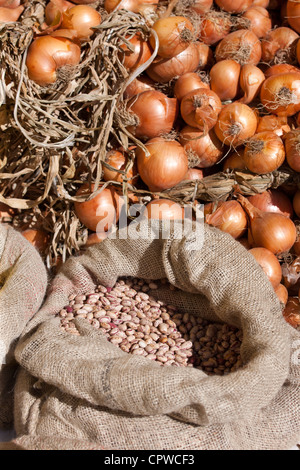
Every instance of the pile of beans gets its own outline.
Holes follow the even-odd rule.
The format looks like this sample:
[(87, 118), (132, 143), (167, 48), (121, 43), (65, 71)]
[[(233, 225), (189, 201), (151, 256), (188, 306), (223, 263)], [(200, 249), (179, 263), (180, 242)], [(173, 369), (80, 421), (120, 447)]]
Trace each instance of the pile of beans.
[(61, 320), (61, 327), (71, 334), (80, 335), (73, 320), (77, 318), (84, 318), (94, 327), (100, 330), (109, 341), (128, 353), (144, 356), (163, 365), (184, 366), (200, 368), (208, 374), (224, 375), (236, 370), (242, 366), (240, 354), (240, 347), (242, 339), (242, 332), (235, 327), (224, 324), (210, 322), (192, 314), (181, 312), (175, 307), (156, 299), (152, 295), (162, 284), (168, 285), (171, 290), (176, 289), (164, 279), (157, 282), (134, 279), (119, 279), (113, 288), (107, 288), (100, 284), (94, 291), (85, 295), (70, 295), (69, 304), (58, 313)]

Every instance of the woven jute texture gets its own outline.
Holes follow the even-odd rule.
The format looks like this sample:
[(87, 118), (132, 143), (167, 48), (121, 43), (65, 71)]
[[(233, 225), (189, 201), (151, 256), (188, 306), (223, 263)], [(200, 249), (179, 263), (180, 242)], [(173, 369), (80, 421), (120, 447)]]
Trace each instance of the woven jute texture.
[(14, 347), (25, 326), (31, 318), (39, 309), (44, 298), (47, 284), (47, 278), (46, 269), (42, 260), (36, 249), (19, 233), (12, 228), (0, 223), (0, 348), (0, 426), (5, 428), (11, 425), (13, 408), (12, 404), (13, 394), (13, 388), (16, 372), (17, 364), (14, 358)]
[[(298, 356), (300, 335), (284, 321), (279, 301), (270, 283), (252, 255), (229, 235), (206, 225), (202, 227), (202, 237), (197, 236), (191, 224), (183, 237), (177, 236), (181, 225), (176, 223), (168, 239), (156, 238), (148, 222), (139, 224), (140, 236), (125, 239), (125, 232), (121, 230), (118, 239), (109, 239), (90, 248), (81, 256), (70, 258), (53, 281), (44, 306), (27, 326), (16, 348), (15, 355), (22, 368), (18, 375), (15, 390), (15, 426), (17, 434), (15, 444), (30, 449), (46, 448), (61, 449), (120, 449), (124, 450), (153, 449), (223, 449), (287, 449), (296, 444), (300, 437), (300, 360)], [(208, 376), (202, 371), (195, 368), (165, 367), (144, 357), (128, 354), (109, 342), (101, 333), (84, 320), (75, 321), (81, 336), (70, 335), (60, 328), (59, 319), (54, 317), (68, 302), (68, 295), (92, 292), (98, 283), (113, 287), (117, 279), (124, 276), (133, 276), (145, 279), (167, 278), (180, 291), (158, 290), (156, 296), (183, 309), (213, 321), (225, 322), (243, 330), (241, 353), (244, 367), (226, 376)]]

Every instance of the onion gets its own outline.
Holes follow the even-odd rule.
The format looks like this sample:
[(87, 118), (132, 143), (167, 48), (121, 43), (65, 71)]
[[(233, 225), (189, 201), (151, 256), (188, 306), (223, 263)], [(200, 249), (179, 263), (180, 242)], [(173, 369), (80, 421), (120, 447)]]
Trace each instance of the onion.
[(232, 100), (235, 98), (238, 92), (239, 83), (239, 79), (241, 68), (240, 64), (233, 60), (227, 59), (216, 63), (212, 68), (210, 72), (210, 80), (211, 90), (217, 94), (221, 101)]
[(258, 38), (262, 38), (266, 36), (266, 35), (272, 27), (272, 22), (268, 12), (265, 8), (258, 6), (253, 6), (248, 9), (242, 14), (241, 18), (247, 21), (248, 19), (249, 24), (248, 29), (250, 29)]
[(276, 256), (269, 250), (261, 247), (256, 247), (258, 248), (253, 248), (248, 251), (254, 256), (254, 257), (265, 273), (266, 274), (274, 289), (277, 288), (281, 281), (282, 275), (281, 266)]
[(141, 13), (149, 11), (155, 11), (159, 0), (105, 0), (104, 5), (105, 10), (109, 13), (113, 12), (115, 10), (121, 10), (121, 9), (134, 12), (135, 13)]
[(271, 76), (278, 75), (291, 72), (300, 73), (300, 69), (292, 65), (283, 63), (281, 64), (277, 64), (270, 67), (265, 71), (265, 77), (268, 78)]
[(262, 193), (253, 195), (248, 198), (249, 202), (255, 207), (264, 212), (272, 212), (279, 213), (287, 217), (293, 218), (293, 207), (291, 201), (285, 193), (278, 189), (270, 189)]
[(190, 126), (186, 126), (180, 131), (179, 141), (186, 151), (188, 156), (195, 156), (198, 160), (197, 167), (202, 168), (211, 167), (221, 159), (223, 155), (223, 148), (222, 144), (218, 139), (215, 134), (213, 130), (210, 131), (206, 134), (196, 128)]
[(276, 133), (266, 131), (255, 135), (247, 141), (243, 155), (243, 159), (248, 169), (254, 173), (259, 174), (264, 174), (273, 172), (281, 166), (285, 159), (285, 152), (284, 145), (280, 137), (275, 134)]
[(289, 25), (296, 31), (300, 34), (300, 1), (291, 0), (287, 2), (287, 17)]
[(136, 152), (138, 169), (140, 176), (151, 191), (159, 191), (170, 188), (181, 182), (188, 170), (188, 161), (186, 153), (183, 147), (176, 140), (167, 140), (158, 137), (148, 141), (145, 146), (151, 155), (147, 156), (142, 148), (137, 148)]
[(148, 219), (157, 220), (180, 220), (184, 219), (184, 208), (177, 203), (167, 199), (156, 199), (147, 204), (144, 214)]
[(300, 190), (297, 190), (293, 198), (293, 207), (295, 212), (298, 217), (300, 217)]
[(240, 13), (245, 11), (252, 5), (253, 1), (254, 0), (215, 0), (215, 2), (221, 9), (231, 13)]
[(261, 45), (260, 41), (255, 34), (251, 31), (242, 29), (233, 32), (229, 34), (217, 45), (215, 55), (217, 61), (228, 59), (234, 60), (242, 65), (249, 64), (256, 65), (260, 62), (261, 56)]
[[(117, 223), (118, 219), (119, 219), (120, 209), (123, 202), (116, 190), (112, 187), (108, 186), (90, 200), (82, 202), (75, 202), (74, 204), (75, 212), (80, 222), (93, 232), (105, 232), (109, 231), (113, 224)], [(94, 185), (92, 184), (90, 189), (88, 184), (83, 184), (77, 192), (75, 196), (89, 196), (94, 189)]]
[(280, 254), (289, 251), (295, 243), (296, 237), (296, 229), (295, 225), (290, 218), (278, 213), (266, 212), (261, 211), (253, 206), (246, 198), (238, 194), (238, 199), (248, 215), (250, 226), (249, 224), (248, 237), (249, 243), (254, 247), (262, 247), (266, 248), (275, 254)]
[(290, 63), (295, 56), (295, 43), (299, 38), (298, 34), (290, 28), (284, 27), (279, 27), (269, 32), (266, 37), (262, 39), (261, 43), (262, 49), (262, 61), (269, 63)]
[[(186, 49), (193, 39), (194, 28), (189, 19), (183, 16), (170, 16), (168, 17), (159, 19), (153, 24), (152, 28), (156, 33), (159, 41), (158, 54), (161, 58), (171, 58), (177, 55)], [(155, 40), (152, 34), (149, 41), (153, 49), (155, 49)]]
[(49, 36), (43, 36), (35, 39), (29, 47), (26, 62), (29, 78), (42, 86), (45, 86), (55, 82), (57, 78), (57, 69), (66, 65), (77, 65), (80, 60), (80, 47), (76, 44), (66, 38), (56, 38)]
[[(121, 170), (124, 172), (128, 163), (128, 157), (123, 152), (116, 150), (112, 150), (107, 153), (105, 160), (105, 163), (109, 164), (109, 165), (117, 170)], [(121, 183), (124, 181), (125, 177), (123, 174), (117, 172), (110, 169), (103, 165), (103, 177), (104, 181), (116, 181)], [(133, 181), (137, 178), (137, 174), (136, 165), (133, 165), (126, 173), (126, 180), (131, 184), (133, 184)]]
[(205, 44), (200, 42), (196, 42), (195, 44), (196, 44), (198, 50), (199, 56), (199, 61), (197, 69), (199, 70), (203, 70), (210, 69), (211, 66), (215, 63), (214, 56), (212, 50), (209, 46)]
[(194, 90), (196, 90), (200, 88), (205, 88), (209, 89), (210, 87), (208, 83), (206, 81), (202, 80), (201, 76), (196, 73), (191, 72), (183, 75), (177, 79), (175, 84), (174, 87), (174, 94), (178, 100), (180, 100), (188, 93)]
[(166, 83), (174, 78), (190, 72), (195, 72), (198, 67), (199, 63), (199, 53), (197, 43), (191, 43), (185, 50), (176, 56), (170, 59), (156, 58), (152, 63), (147, 69), (146, 72), (149, 77), (156, 82), (161, 83)]
[(224, 162), (223, 167), (223, 171), (230, 170), (245, 170), (246, 166), (243, 159), (243, 150), (238, 149), (240, 150), (239, 151), (235, 151), (230, 154), (226, 159)]
[(208, 224), (218, 228), (223, 231), (230, 234), (234, 238), (238, 238), (242, 237), (245, 233), (247, 228), (247, 217), (245, 212), (241, 206), (237, 201), (231, 200), (232, 201), (219, 202), (215, 211), (215, 212), (206, 215), (206, 219), (205, 220)]
[(279, 136), (283, 136), (290, 131), (290, 127), (288, 124), (287, 117), (285, 116), (281, 116), (281, 117), (273, 115), (266, 115), (259, 118), (259, 121), (257, 129), (257, 133), (263, 132), (265, 131), (269, 131), (273, 132)]
[(216, 123), (222, 107), (222, 103), (216, 93), (208, 89), (200, 88), (200, 89), (191, 91), (182, 98), (180, 108), (182, 118), (189, 126), (195, 127), (206, 132), (214, 127)]
[(252, 6), (259, 6), (265, 8), (267, 8), (269, 5), (269, 0), (253, 0), (253, 2)]
[(6, 7), (4, 8), (14, 9), (20, 6), (21, 0), (0, 0), (0, 7)]
[(192, 10), (201, 15), (202, 15), (211, 9), (213, 2), (213, 0), (194, 0), (191, 4), (190, 6), (191, 10)]
[(244, 237), (239, 239), (238, 238), (238, 242), (242, 245), (248, 250), (252, 247), (250, 245), (247, 238)]
[(62, 18), (61, 29), (69, 29), (77, 31), (77, 38), (83, 41), (88, 40), (94, 33), (93, 28), (97, 26), (101, 23), (101, 16), (99, 12), (94, 8), (87, 5), (77, 5), (69, 9), (63, 13)]
[(39, 252), (44, 254), (49, 244), (49, 234), (43, 230), (39, 229), (28, 229), (21, 232), (24, 237), (36, 248)]
[(107, 238), (107, 232), (100, 232), (102, 233), (92, 232), (88, 237), (85, 247), (88, 247), (97, 244), (101, 242), (105, 239)]
[(202, 169), (190, 168), (187, 172), (185, 176), (182, 181), (199, 180), (203, 179), (204, 175)]
[(289, 297), (284, 310), (283, 315), (285, 319), (292, 327), (297, 328), (300, 326), (300, 303), (299, 296), (297, 297)]
[(11, 9), (11, 8), (4, 7), (0, 7), (0, 23), (2, 22), (6, 23), (7, 22), (16, 22), (24, 11), (24, 6), (21, 5), (16, 8)]
[(239, 80), (240, 87), (244, 94), (244, 96), (237, 101), (241, 103), (248, 104), (252, 102), (259, 94), (262, 85), (265, 80), (265, 75), (257, 66), (247, 64), (242, 67), (240, 75)]
[(280, 284), (275, 288), (275, 292), (279, 300), (282, 304), (286, 305), (286, 304), (288, 300), (288, 291), (286, 287), (282, 284)]
[(199, 30), (199, 39), (208, 45), (212, 45), (216, 43), (227, 36), (230, 32), (232, 25), (231, 18), (230, 14), (223, 12), (219, 12), (212, 10), (204, 14), (201, 18)]
[(263, 84), (261, 89), (260, 96), (262, 103), (268, 112), (281, 116), (292, 116), (300, 110), (300, 73), (285, 73), (283, 74), (269, 77)]
[(155, 82), (148, 77), (146, 76), (138, 76), (140, 77), (134, 79), (127, 87), (124, 92), (124, 97), (128, 99), (136, 95), (145, 91), (154, 90), (155, 90), (154, 86)]
[(125, 68), (130, 71), (134, 70), (149, 60), (153, 52), (150, 46), (147, 41), (143, 40), (139, 32), (130, 38), (126, 37), (127, 41), (130, 43), (133, 48), (133, 51), (130, 50), (126, 44), (121, 44), (120, 47), (123, 51), (119, 53), (119, 57)]
[(168, 134), (172, 129), (178, 114), (178, 103), (176, 98), (170, 98), (158, 91), (145, 91), (132, 98), (128, 103), (128, 110), (136, 116), (137, 124), (133, 126), (129, 126), (128, 130), (134, 134), (137, 138), (148, 139), (153, 138), (163, 134)]
[(46, 5), (45, 12), (45, 20), (46, 24), (51, 25), (56, 19), (58, 14), (63, 12), (75, 6), (74, 5), (74, 4), (66, 0), (52, 0)]
[(214, 129), (216, 134), (220, 141), (227, 145), (232, 145), (236, 147), (255, 134), (257, 126), (257, 117), (253, 110), (247, 105), (240, 103), (232, 103), (223, 107), (219, 115), (217, 123)]
[(300, 129), (296, 129), (284, 135), (284, 139), (286, 154), (286, 158), (287, 162), (292, 169), (297, 172), (300, 172)]

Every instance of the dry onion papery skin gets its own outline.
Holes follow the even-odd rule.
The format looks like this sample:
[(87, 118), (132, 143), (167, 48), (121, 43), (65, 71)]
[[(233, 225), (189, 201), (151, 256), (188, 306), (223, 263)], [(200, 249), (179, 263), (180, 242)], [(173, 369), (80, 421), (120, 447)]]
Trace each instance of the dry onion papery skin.
[(191, 10), (194, 11), (199, 14), (202, 15), (210, 10), (213, 4), (213, 0), (195, 0), (191, 2), (190, 7)]
[(196, 71), (198, 67), (200, 59), (199, 54), (197, 43), (191, 43), (186, 49), (177, 55), (169, 59), (157, 58), (153, 61), (151, 65), (147, 68), (146, 72), (149, 77), (156, 82), (161, 83), (167, 83), (171, 80), (176, 77), (182, 76), (183, 74)]
[(201, 87), (200, 89), (191, 91), (182, 98), (180, 106), (181, 116), (186, 123), (191, 126), (206, 132), (213, 128), (217, 121), (220, 112), (222, 108), (222, 104), (220, 98), (212, 91)]
[[(170, 16), (168, 17), (159, 19), (154, 23), (152, 27), (159, 39), (158, 56), (165, 58), (171, 58), (177, 55), (187, 48), (193, 39), (194, 31), (194, 27), (190, 20), (183, 16)], [(155, 41), (152, 35), (149, 40), (149, 41), (153, 49), (155, 48)]]
[(270, 189), (263, 192), (249, 197), (248, 199), (251, 204), (257, 208), (265, 212), (273, 212), (280, 213), (285, 216), (292, 218), (293, 216), (293, 207), (291, 202), (288, 196), (284, 192), (279, 189)]
[(300, 110), (300, 73), (286, 73), (269, 77), (262, 85), (260, 96), (261, 102), (269, 113), (275, 114), (278, 116), (292, 116)]
[(286, 154), (286, 159), (288, 164), (294, 171), (299, 172), (300, 172), (300, 129), (295, 129), (285, 135), (284, 139)]
[(213, 10), (209, 11), (201, 17), (200, 21), (199, 32), (199, 39), (208, 45), (213, 45), (227, 36), (230, 32), (232, 25), (231, 18), (230, 14), (224, 12), (220, 12)]
[(24, 7), (21, 5), (16, 8), (13, 9), (4, 7), (0, 7), (0, 22), (4, 22), (2, 23), (9, 22), (14, 22), (18, 21), (19, 17), (20, 17), (24, 10)]
[(200, 180), (204, 178), (203, 170), (195, 168), (189, 168), (189, 169), (186, 174), (182, 181)]
[(282, 284), (281, 283), (274, 289), (277, 296), (280, 302), (285, 306), (288, 300), (288, 291), (286, 287)]
[(287, 64), (281, 63), (283, 64), (279, 64), (273, 65), (270, 67), (264, 72), (266, 79), (270, 77), (275, 75), (279, 75), (285, 73), (291, 73), (289, 72), (296, 73), (300, 73), (300, 69), (298, 67), (288, 64)]
[(75, 6), (74, 3), (72, 3), (66, 0), (52, 0), (46, 5), (45, 12), (45, 20), (46, 24), (50, 25), (57, 19), (57, 15)]
[(293, 198), (293, 207), (295, 212), (298, 217), (300, 217), (300, 190), (297, 190)]
[(266, 131), (255, 135), (247, 141), (243, 155), (244, 162), (249, 170), (257, 174), (264, 174), (273, 172), (281, 166), (285, 159), (285, 150), (284, 145), (280, 137), (275, 134), (276, 133)]
[(237, 96), (239, 89), (239, 80), (241, 69), (240, 64), (233, 60), (227, 59), (216, 63), (210, 70), (210, 82), (211, 90), (217, 94), (221, 101), (233, 100)]
[[(75, 212), (80, 222), (93, 232), (105, 232), (109, 231), (113, 224), (118, 222), (120, 211), (123, 201), (116, 190), (112, 187), (109, 186), (105, 188), (101, 188), (101, 192), (95, 195), (92, 199), (81, 202), (75, 202), (74, 205)], [(92, 184), (90, 188), (89, 184), (83, 184), (76, 193), (76, 196), (83, 196), (87, 197), (91, 195), (94, 189), (94, 184)]]
[(200, 75), (194, 72), (192, 72), (183, 75), (176, 80), (174, 87), (174, 94), (179, 101), (188, 93), (194, 90), (201, 88), (205, 88), (210, 89), (210, 87), (208, 83), (202, 79)]
[(0, 0), (0, 7), (4, 7), (6, 8), (13, 9), (18, 8), (21, 2), (20, 0)]
[(222, 144), (216, 136), (214, 131), (212, 130), (205, 134), (198, 129), (190, 126), (185, 126), (180, 132), (179, 141), (186, 151), (188, 156), (190, 152), (198, 158), (197, 168), (205, 168), (210, 167), (217, 163), (221, 159), (223, 155), (223, 148)]
[(269, 250), (265, 248), (261, 247), (257, 247), (249, 250), (249, 251), (254, 257), (265, 273), (266, 274), (274, 289), (278, 287), (281, 281), (282, 277), (282, 273), (281, 266), (276, 256)]
[(145, 211), (143, 213), (148, 219), (157, 220), (184, 220), (184, 208), (179, 204), (167, 199), (156, 199), (147, 204)]
[(295, 243), (297, 233), (295, 225), (291, 219), (279, 213), (265, 212), (261, 211), (253, 206), (246, 198), (239, 194), (237, 197), (242, 206), (247, 213), (249, 218), (248, 241), (252, 247), (262, 247), (266, 248), (276, 255), (289, 251)]
[(269, 0), (254, 0), (253, 2), (253, 6), (259, 6), (265, 8), (267, 8), (269, 5)]
[(62, 15), (61, 29), (69, 29), (77, 31), (77, 38), (82, 41), (86, 41), (94, 34), (94, 30), (92, 29), (101, 24), (101, 16), (99, 12), (94, 8), (87, 5), (77, 5), (65, 11)]
[(136, 33), (133, 37), (129, 37), (125, 38), (130, 44), (133, 49), (134, 50), (130, 50), (127, 44), (121, 44), (120, 47), (123, 50), (119, 53), (119, 57), (122, 63), (127, 70), (132, 71), (149, 60), (153, 52), (151, 47), (148, 42), (142, 38), (140, 33)]
[(48, 233), (41, 229), (27, 229), (21, 232), (24, 237), (42, 254), (45, 254), (49, 244), (49, 239), (50, 237)]
[(150, 139), (161, 135), (170, 133), (178, 116), (178, 102), (176, 98), (168, 98), (165, 94), (158, 91), (153, 91), (149, 90), (141, 93), (131, 98), (126, 108), (137, 117), (137, 124), (132, 126), (128, 126), (128, 130), (137, 137), (143, 139)]
[(287, 117), (285, 116), (266, 115), (260, 117), (257, 129), (257, 133), (268, 131), (274, 132), (276, 134), (280, 137), (291, 131), (291, 129), (288, 123)]
[(259, 39), (252, 31), (243, 29), (232, 32), (229, 34), (217, 45), (215, 53), (215, 57), (217, 61), (228, 59), (234, 60), (242, 65), (249, 64), (256, 65), (260, 62), (261, 58), (262, 49), (261, 48), (261, 43)]
[(226, 145), (236, 147), (242, 144), (246, 140), (250, 138), (255, 134), (258, 122), (255, 112), (247, 105), (234, 102), (223, 107), (218, 117), (217, 123), (214, 128), (216, 134), (219, 140)]
[(289, 297), (284, 310), (283, 315), (285, 319), (291, 326), (295, 328), (299, 328), (300, 326), (300, 301), (299, 296), (297, 297)]
[(300, 34), (300, 1), (291, 0), (287, 2), (287, 17), (289, 25), (296, 31)]
[(151, 191), (159, 191), (171, 188), (180, 182), (181, 182), (188, 170), (188, 159), (184, 149), (180, 143), (174, 140), (169, 140), (160, 137), (151, 139), (144, 145), (150, 154), (148, 157), (142, 148), (137, 148), (136, 152), (138, 172), (141, 178)]
[(77, 65), (80, 61), (80, 47), (76, 44), (66, 38), (53, 37), (49, 36), (43, 36), (35, 39), (29, 47), (26, 62), (29, 78), (41, 86), (46, 86), (56, 81), (57, 77), (57, 70), (61, 67), (68, 65)]
[[(125, 153), (118, 150), (112, 150), (107, 153), (105, 160), (105, 164), (106, 163), (117, 170), (125, 172), (128, 162), (128, 157)], [(114, 181), (122, 183), (124, 180), (124, 175), (107, 167), (103, 164), (103, 177), (104, 181)], [(133, 164), (130, 169), (127, 170), (126, 175), (126, 180), (132, 185), (137, 178), (137, 171), (136, 166), (137, 165)]]
[(140, 77), (134, 79), (126, 88), (124, 92), (124, 96), (127, 100), (128, 99), (145, 91), (155, 90), (155, 83), (150, 77), (144, 76), (138, 76)]
[(271, 30), (272, 26), (272, 21), (267, 10), (265, 8), (258, 6), (252, 6), (243, 13), (241, 17), (242, 18), (249, 21), (248, 29), (250, 29), (258, 38), (262, 38)]
[(244, 92), (244, 96), (237, 101), (241, 103), (247, 104), (251, 103), (259, 94), (262, 85), (265, 80), (265, 76), (263, 72), (257, 67), (253, 65), (247, 64), (242, 67), (240, 75), (239, 80), (240, 89)]
[(104, 5), (105, 10), (110, 13), (114, 11), (123, 9), (126, 10), (131, 11), (135, 13), (141, 13), (149, 11), (156, 11), (159, 0), (105, 0)]
[(198, 41), (196, 44), (198, 49), (199, 57), (199, 61), (197, 69), (200, 70), (209, 70), (211, 67), (215, 62), (214, 55), (212, 49), (207, 45), (203, 43)]
[(238, 150), (231, 152), (229, 156), (225, 159), (223, 166), (223, 171), (230, 170), (245, 170), (246, 166), (243, 159), (243, 155), (244, 149), (238, 149)]
[(227, 201), (218, 203), (216, 210), (210, 214), (207, 214), (205, 219), (206, 223), (219, 229), (225, 232), (230, 234), (235, 239), (242, 237), (246, 232), (248, 223), (246, 213), (238, 202), (234, 200), (230, 200), (232, 201)]
[(231, 13), (241, 13), (245, 11), (252, 5), (253, 1), (254, 0), (215, 0), (215, 2), (221, 9)]
[(295, 50), (296, 42), (299, 38), (299, 36), (296, 32), (289, 28), (285, 27), (279, 27), (269, 32), (261, 41), (262, 51), (262, 61), (269, 63), (288, 63), (292, 62), (295, 55)]

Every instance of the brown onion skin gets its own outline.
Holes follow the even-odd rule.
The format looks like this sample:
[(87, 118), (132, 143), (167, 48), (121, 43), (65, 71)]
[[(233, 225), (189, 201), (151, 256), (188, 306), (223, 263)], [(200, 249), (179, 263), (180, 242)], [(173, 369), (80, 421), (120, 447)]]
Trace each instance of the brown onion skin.
[(190, 8), (197, 13), (202, 15), (203, 14), (210, 10), (213, 4), (213, 0), (193, 0), (195, 1), (191, 4)]
[(215, 0), (215, 3), (222, 9), (228, 12), (233, 13), (241, 13), (245, 11), (252, 5), (253, 1), (254, 0)]
[(196, 128), (190, 126), (186, 126), (180, 131), (179, 141), (184, 147), (187, 153), (191, 152), (196, 155), (199, 159), (197, 166), (197, 168), (204, 168), (211, 167), (215, 164), (222, 158), (223, 154), (223, 148), (222, 144), (216, 136), (213, 130), (210, 131), (206, 134)]
[(299, 38), (299, 36), (296, 32), (289, 28), (283, 27), (279, 27), (271, 31), (263, 38), (261, 42), (262, 50), (262, 61), (269, 63), (276, 63), (278, 61), (283, 63), (292, 61), (293, 56), (293, 52), (291, 48)]
[(233, 60), (228, 59), (216, 63), (211, 69), (210, 74), (210, 82), (211, 90), (215, 92), (219, 97), (221, 101), (232, 100), (237, 96), (239, 89), (239, 79), (241, 68), (240, 64)]
[(155, 82), (148, 77), (146, 76), (138, 76), (140, 77), (134, 79), (126, 88), (124, 92), (124, 96), (127, 100), (128, 99), (141, 93), (145, 91), (155, 90)]
[[(241, 29), (233, 32), (229, 34), (218, 44), (216, 48), (215, 55), (217, 62), (227, 59), (231, 59), (243, 65), (247, 64), (256, 65), (260, 62), (262, 53), (260, 40), (257, 37), (252, 31), (248, 30)], [(243, 53), (244, 49), (247, 51)]]
[(281, 283), (274, 289), (277, 296), (280, 302), (285, 306), (288, 300), (288, 291), (286, 287), (282, 284)]
[(56, 81), (57, 77), (57, 69), (65, 65), (77, 65), (80, 60), (80, 47), (76, 44), (66, 38), (53, 38), (49, 36), (43, 36), (35, 39), (31, 44), (28, 50), (26, 62), (29, 78), (42, 86), (46, 86)]
[(242, 18), (250, 20), (250, 24), (249, 28), (258, 38), (262, 38), (266, 36), (266, 35), (272, 27), (272, 22), (268, 12), (265, 8), (258, 6), (252, 6), (242, 14)]
[(275, 75), (279, 75), (283, 73), (291, 73), (289, 72), (296, 73), (300, 73), (300, 69), (299, 68), (289, 64), (287, 64), (281, 63), (283, 64), (279, 64), (273, 65), (270, 67), (264, 72), (266, 79), (270, 77)]
[(257, 67), (253, 65), (245, 64), (241, 69), (239, 80), (240, 89), (244, 92), (244, 96), (236, 101), (246, 104), (250, 104), (259, 94), (262, 85), (265, 79), (263, 72)]
[(252, 6), (259, 6), (265, 8), (267, 8), (269, 5), (269, 0), (254, 0)]
[(155, 11), (159, 0), (105, 0), (104, 5), (105, 10), (109, 13), (113, 12), (114, 10), (118, 10), (122, 9), (134, 12), (135, 13), (142, 13), (147, 10)]
[(279, 213), (287, 217), (292, 218), (293, 216), (293, 207), (291, 202), (288, 196), (282, 191), (278, 189), (270, 189), (262, 193), (251, 196), (248, 199), (253, 206), (265, 212), (272, 212)]
[[(160, 18), (153, 24), (152, 28), (156, 33), (159, 39), (158, 54), (161, 58), (169, 59), (184, 51), (192, 41), (194, 29), (193, 25), (187, 17), (181, 16), (170, 16), (165, 18)], [(155, 48), (155, 40), (153, 35), (151, 35), (149, 41), (153, 49)], [(187, 39), (184, 39), (186, 35)]]
[(230, 170), (243, 170), (247, 169), (243, 159), (242, 156), (244, 151), (239, 149), (238, 151), (235, 151), (230, 154), (225, 160), (223, 166), (223, 171)]
[(107, 232), (94, 232), (89, 235), (85, 245), (83, 246), (88, 247), (97, 244), (101, 242), (105, 239), (107, 238)]
[(211, 67), (215, 62), (214, 55), (212, 49), (207, 45), (199, 41), (194, 44), (196, 44), (199, 55), (199, 61), (198, 65), (197, 70), (209, 70)]
[(185, 50), (176, 56), (169, 59), (158, 58), (153, 61), (151, 65), (147, 68), (146, 72), (149, 77), (156, 82), (161, 83), (166, 83), (173, 79), (174, 77), (183, 75), (183, 74), (196, 71), (198, 67), (200, 58), (197, 43), (191, 43)]
[(300, 20), (299, 22), (300, 14), (300, 3), (293, 0), (287, 2), (287, 17), (289, 25), (297, 32), (300, 33)]
[(20, 17), (24, 10), (24, 6), (21, 5), (17, 7), (12, 9), (11, 8), (1, 7), (0, 8), (0, 22), (5, 22), (3, 23), (10, 22), (14, 22), (18, 21), (19, 17)]
[(272, 132), (276, 134), (280, 137), (285, 136), (286, 133), (290, 132), (290, 127), (288, 124), (287, 117), (284, 116), (280, 117), (273, 115), (266, 115), (259, 118), (259, 121), (257, 129), (257, 133), (268, 131)]
[(297, 297), (289, 297), (284, 311), (283, 314), (284, 318), (292, 327), (297, 328), (300, 326), (300, 301), (299, 296)]
[(131, 38), (127, 37), (128, 42), (131, 44), (134, 49), (133, 51), (129, 50), (128, 46), (125, 44), (121, 44), (120, 48), (123, 50), (119, 53), (119, 57), (125, 68), (130, 71), (135, 70), (135, 69), (149, 60), (153, 52), (152, 48), (147, 41), (143, 40), (140, 34), (136, 34)]
[(247, 217), (245, 212), (239, 203), (234, 200), (230, 200), (232, 201), (227, 201), (218, 203), (216, 210), (210, 214), (207, 214), (205, 220), (208, 224), (218, 228), (223, 231), (230, 234), (234, 238), (238, 238), (242, 237), (245, 233), (247, 229)]
[(155, 199), (147, 204), (144, 214), (148, 219), (157, 220), (184, 220), (184, 208), (177, 203), (173, 201), (166, 199)]
[(127, 109), (138, 117), (139, 123), (135, 126), (129, 126), (128, 130), (133, 133), (137, 137), (143, 139), (151, 139), (160, 135), (169, 133), (172, 129), (177, 118), (179, 109), (178, 106), (178, 102), (176, 98), (169, 98), (161, 92), (149, 90), (151, 91), (146, 91), (132, 98), (128, 103)]
[[(75, 212), (80, 222), (93, 232), (105, 232), (109, 231), (113, 224), (118, 221), (121, 207), (123, 202), (118, 193), (114, 188), (108, 186), (97, 195), (88, 201), (80, 202), (75, 202), (74, 205)], [(87, 196), (91, 194), (91, 192), (88, 184), (83, 184), (76, 193), (76, 196)], [(95, 185), (91, 185), (91, 190), (93, 191)], [(105, 227), (101, 226), (106, 222)]]
[(295, 212), (298, 218), (299, 217), (300, 219), (300, 190), (297, 190), (293, 198), (293, 207)]
[(204, 175), (203, 170), (195, 168), (190, 168), (187, 172), (185, 176), (182, 181), (199, 180), (203, 179)]
[(251, 137), (245, 146), (245, 150), (243, 154), (243, 159), (248, 169), (254, 173), (259, 174), (264, 174), (273, 172), (281, 166), (285, 159), (285, 152), (284, 145), (280, 137), (272, 132), (262, 132)]
[(137, 148), (136, 152), (138, 172), (145, 184), (149, 187), (150, 191), (159, 191), (170, 188), (181, 182), (188, 170), (188, 161), (186, 153), (183, 147), (176, 141), (172, 140), (168, 141), (160, 137), (149, 140), (145, 145), (150, 154), (148, 158), (142, 148)]
[[(278, 116), (292, 116), (300, 110), (300, 73), (286, 73), (269, 77), (262, 85), (260, 96), (261, 102), (268, 112), (275, 114)], [(292, 97), (282, 101), (280, 98), (282, 90), (288, 90)]]
[(61, 12), (61, 13), (73, 7), (75, 2), (73, 3), (70, 2), (66, 0), (62, 0), (58, 1), (53, 2), (51, 1), (46, 5), (45, 10), (45, 20), (46, 24), (51, 25), (57, 17), (58, 13)]
[(93, 28), (101, 24), (101, 16), (99, 12), (94, 8), (87, 5), (77, 5), (65, 11), (62, 15), (62, 19), (61, 28), (66, 29), (77, 30), (77, 38), (82, 41), (88, 40), (95, 32), (92, 28)]
[(229, 14), (227, 15), (223, 12), (219, 12), (212, 10), (203, 15), (201, 19), (199, 36), (199, 40), (208, 45), (213, 45), (215, 44), (227, 36), (230, 32), (232, 25), (231, 18)]
[(222, 104), (220, 98), (212, 91), (201, 87), (200, 89), (194, 90), (184, 96), (181, 101), (180, 108), (181, 116), (188, 125), (198, 128), (201, 130), (207, 131), (213, 128), (217, 121), (220, 112), (222, 108)]
[[(106, 154), (105, 162), (117, 170), (125, 171), (127, 163), (128, 163), (128, 159), (127, 155), (122, 152), (118, 150), (111, 150)], [(121, 173), (111, 170), (103, 165), (103, 177), (104, 181), (114, 181), (122, 183), (124, 179), (124, 177)], [(136, 165), (133, 165), (131, 169), (127, 171), (126, 177), (130, 184), (133, 184), (137, 177), (137, 172)]]
[(49, 234), (45, 231), (41, 229), (27, 229), (21, 232), (24, 237), (41, 253), (45, 253), (47, 248), (49, 244), (50, 238)]
[(14, 9), (20, 6), (21, 0), (0, 0), (0, 7), (8, 8), (10, 9)]
[(194, 90), (201, 88), (205, 88), (210, 89), (210, 87), (208, 83), (202, 80), (200, 76), (196, 73), (187, 73), (178, 78), (174, 86), (174, 94), (179, 101), (188, 93)]
[(240, 103), (232, 103), (223, 107), (218, 117), (218, 121), (214, 129), (218, 139), (226, 145), (231, 145), (236, 147), (254, 135), (258, 124), (256, 115), (252, 109), (247, 105)]
[(261, 247), (257, 247), (249, 250), (249, 252), (254, 256), (256, 260), (260, 265), (267, 276), (272, 285), (275, 290), (281, 282), (282, 276), (281, 266), (276, 256), (269, 250), (265, 248)]
[(284, 135), (284, 141), (286, 153), (286, 159), (288, 164), (294, 171), (299, 172), (300, 172), (300, 129), (296, 129)]

